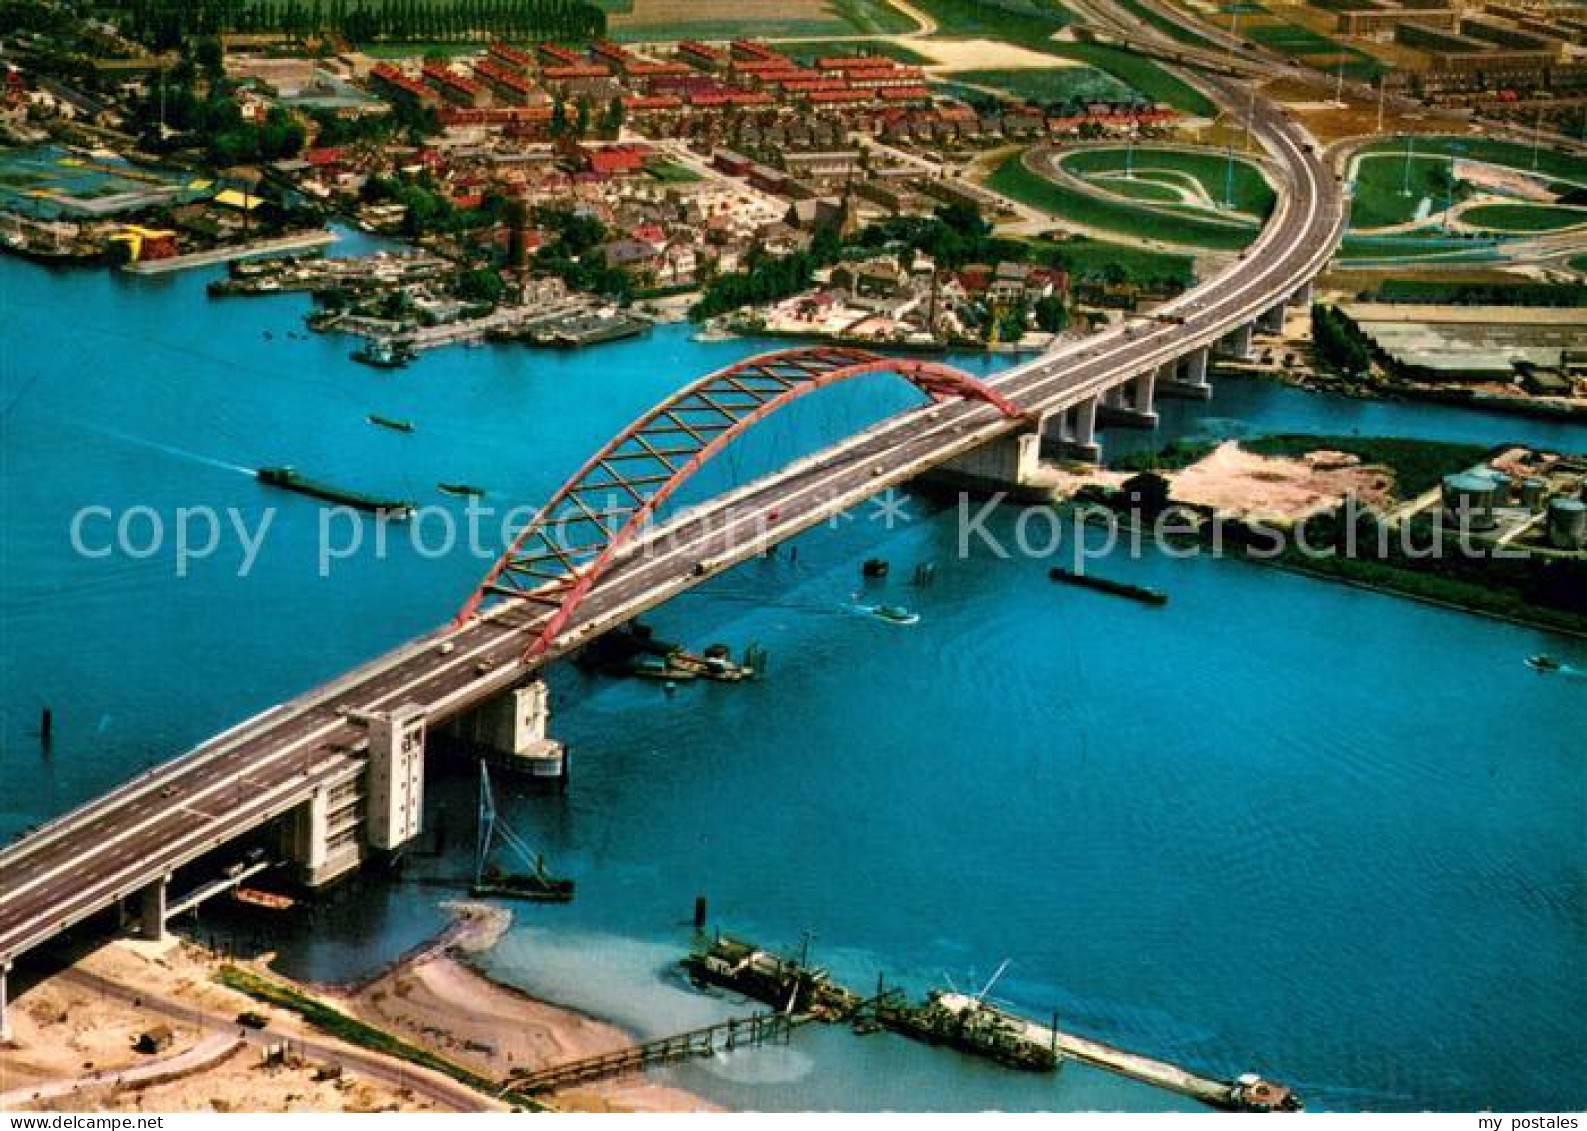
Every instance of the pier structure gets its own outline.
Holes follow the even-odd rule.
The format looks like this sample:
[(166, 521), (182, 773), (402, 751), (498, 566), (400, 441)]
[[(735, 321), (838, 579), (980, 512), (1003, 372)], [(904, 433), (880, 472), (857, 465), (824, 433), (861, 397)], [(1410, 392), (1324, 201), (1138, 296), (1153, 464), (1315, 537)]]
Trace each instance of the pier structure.
[(772, 1013), (732, 1019), (683, 1033), (657, 1039), (610, 1053), (585, 1058), (510, 1077), (505, 1084), (505, 1089), (524, 1094), (533, 1095), (643, 1071), (650, 1068), (695, 1059), (706, 1058), (742, 1047), (757, 1047), (769, 1043), (787, 1043), (800, 1020), (783, 1013)]
[[(423, 771), (428, 734), (455, 719), (532, 684), (548, 664), (705, 580), (886, 490), (956, 461), (984, 461), (1020, 475), (1044, 441), (1090, 446), (1102, 398), (1122, 383), (1160, 389), (1162, 368), (1232, 335), (1248, 342), (1253, 322), (1304, 287), (1328, 261), (1343, 229), (1343, 201), (1332, 172), (1278, 106), (1205, 80), (1227, 104), (1250, 105), (1252, 137), (1271, 153), (1280, 189), (1278, 205), (1241, 263), (1158, 309), (1151, 324), (1118, 328), (1056, 348), (984, 381), (937, 362), (885, 357), (846, 347), (808, 347), (774, 352), (736, 364), (684, 387), (596, 452), (540, 513), (557, 521), (533, 525), (516, 539), (451, 622), (246, 721), (33, 831), (0, 850), (0, 970), (86, 920), (126, 904), (157, 883), (205, 884), (204, 875), (238, 866), (241, 846), (273, 831), (309, 883), (328, 882), (366, 858), (399, 850), (422, 831)], [(802, 397), (849, 379), (906, 380), (929, 402), (879, 422), (821, 451), (669, 518), (658, 511), (699, 469), (755, 424)], [(513, 701), (514, 732), (523, 702)]]

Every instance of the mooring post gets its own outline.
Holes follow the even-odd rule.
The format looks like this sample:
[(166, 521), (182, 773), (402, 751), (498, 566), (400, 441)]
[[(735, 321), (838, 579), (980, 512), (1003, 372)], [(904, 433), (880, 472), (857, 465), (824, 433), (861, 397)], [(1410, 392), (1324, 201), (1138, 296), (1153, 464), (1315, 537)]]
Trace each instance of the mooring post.
[(47, 747), (52, 743), (53, 729), (53, 714), (50, 707), (46, 706), (41, 709), (40, 724), (40, 739), (43, 746)]
[(705, 895), (701, 894), (696, 896), (694, 906), (694, 928), (697, 935), (703, 933), (707, 917), (707, 900)]

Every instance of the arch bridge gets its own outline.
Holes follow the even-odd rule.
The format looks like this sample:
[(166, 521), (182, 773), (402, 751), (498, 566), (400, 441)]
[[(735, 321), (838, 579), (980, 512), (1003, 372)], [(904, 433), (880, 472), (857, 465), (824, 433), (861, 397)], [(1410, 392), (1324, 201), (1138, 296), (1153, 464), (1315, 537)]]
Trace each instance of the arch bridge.
[(638, 418), (594, 454), (552, 497), (534, 520), (521, 531), (459, 611), (453, 625), (464, 625), (488, 598), (521, 599), (554, 609), (526, 649), (526, 660), (545, 654), (620, 553), (654, 522), (661, 507), (715, 457), (751, 428), (798, 400), (839, 383), (862, 378), (892, 375), (902, 378), (937, 403), (958, 400), (983, 403), (1012, 421), (1024, 418), (1020, 408), (992, 386), (960, 370), (934, 361), (883, 357), (854, 348), (818, 346), (784, 350), (751, 357), (692, 382)]

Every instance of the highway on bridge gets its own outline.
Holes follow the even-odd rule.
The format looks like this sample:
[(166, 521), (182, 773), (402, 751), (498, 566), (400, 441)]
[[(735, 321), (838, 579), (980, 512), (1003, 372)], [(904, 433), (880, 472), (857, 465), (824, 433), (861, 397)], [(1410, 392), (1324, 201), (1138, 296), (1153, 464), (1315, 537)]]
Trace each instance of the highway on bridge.
[[(700, 581), (873, 495), (966, 452), (1028, 426), (981, 402), (952, 400), (892, 417), (850, 439), (661, 525), (627, 547), (546, 651), (526, 660), (525, 649), (552, 614), (544, 605), (519, 600), (499, 603), (461, 625), (438, 629), (290, 702), (279, 705), (35, 831), (0, 851), (0, 974), (11, 960), (142, 887), (308, 800), (318, 786), (359, 763), (366, 732), (344, 713), (386, 710), (411, 702), (426, 707), (432, 725), (520, 684), (548, 662)], [(1343, 207), (1335, 175), (1318, 157), (1311, 142), (1276, 108), (1230, 82), (1205, 80), (1223, 104), (1254, 113), (1253, 134), (1272, 153), (1280, 182), (1279, 203), (1257, 242), (1241, 259), (1166, 308), (1184, 323), (1149, 322), (1086, 339), (1010, 369), (990, 383), (1025, 411), (1044, 414), (1082, 402), (1138, 373), (1214, 341), (1288, 298), (1322, 269), (1340, 237)]]

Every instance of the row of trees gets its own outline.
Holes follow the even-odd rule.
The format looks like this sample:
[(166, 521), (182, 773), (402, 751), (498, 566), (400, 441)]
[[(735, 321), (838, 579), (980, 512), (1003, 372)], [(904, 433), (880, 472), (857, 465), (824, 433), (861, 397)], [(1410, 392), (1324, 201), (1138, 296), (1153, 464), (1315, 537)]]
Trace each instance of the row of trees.
[(1332, 367), (1349, 376), (1359, 377), (1369, 372), (1373, 360), (1370, 343), (1354, 321), (1335, 307), (1319, 303), (1312, 306), (1312, 335), (1314, 347), (1320, 357)]
[(104, 6), (118, 17), (125, 33), (159, 49), (175, 48), (191, 37), (231, 32), (277, 33), (301, 37), (333, 33), (358, 43), (381, 40), (416, 42), (477, 40), (494, 37), (583, 41), (605, 34), (607, 18), (601, 8), (584, 0), (124, 0)]

